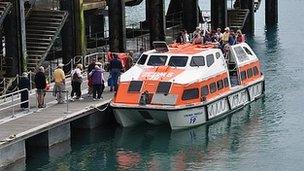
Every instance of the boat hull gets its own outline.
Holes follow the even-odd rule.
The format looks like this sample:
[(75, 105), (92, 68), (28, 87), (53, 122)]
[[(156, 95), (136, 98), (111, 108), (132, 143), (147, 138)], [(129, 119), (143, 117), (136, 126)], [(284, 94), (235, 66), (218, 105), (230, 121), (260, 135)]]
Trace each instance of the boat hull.
[(183, 129), (200, 125), (204, 124), (210, 121), (213, 121), (223, 117), (226, 115), (242, 108), (246, 105), (263, 96), (264, 92), (264, 80), (261, 81), (241, 89), (236, 90), (228, 94), (207, 103), (203, 103), (202, 105), (194, 106), (188, 106), (184, 108), (179, 109), (159, 108), (150, 108), (143, 106), (138, 108), (126, 107), (121, 107), (112, 105), (115, 117), (118, 123), (125, 127), (129, 127), (137, 125), (145, 122), (151, 124), (155, 125), (164, 124), (169, 124), (173, 130), (179, 129)]

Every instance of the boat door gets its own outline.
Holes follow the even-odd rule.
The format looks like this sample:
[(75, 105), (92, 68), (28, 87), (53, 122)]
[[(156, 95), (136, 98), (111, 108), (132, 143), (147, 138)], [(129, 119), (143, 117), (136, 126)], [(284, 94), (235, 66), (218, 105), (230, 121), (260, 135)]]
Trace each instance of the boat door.
[(232, 46), (226, 45), (225, 50), (225, 55), (229, 72), (229, 75), (231, 86), (232, 87), (236, 86), (240, 84), (238, 71), (238, 67), (234, 51), (233, 50)]
[(242, 82), (242, 76), (240, 70), (241, 67), (252, 62), (257, 60), (257, 57), (250, 47), (245, 43), (242, 43), (231, 46), (229, 46), (229, 49), (227, 53), (227, 63), (229, 71), (230, 78), (231, 84), (232, 87), (238, 85), (240, 85)]

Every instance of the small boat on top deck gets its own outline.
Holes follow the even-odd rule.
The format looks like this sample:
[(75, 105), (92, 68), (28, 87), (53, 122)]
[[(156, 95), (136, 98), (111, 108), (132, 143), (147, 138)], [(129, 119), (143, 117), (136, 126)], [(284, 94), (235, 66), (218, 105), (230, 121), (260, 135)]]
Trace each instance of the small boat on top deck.
[(117, 91), (113, 99), (110, 104), (113, 108), (116, 120), (124, 127), (134, 126), (143, 122), (156, 125), (169, 123), (172, 129), (182, 129), (203, 124), (220, 118), (243, 107), (254, 100), (263, 96), (264, 92), (264, 77), (261, 71), (260, 61), (247, 43), (241, 43), (236, 45), (230, 46), (230, 50), (224, 55), (220, 49), (213, 45), (173, 44), (169, 46), (164, 42), (154, 42), (155, 49), (143, 53), (135, 65), (130, 69), (121, 75), (119, 86)]

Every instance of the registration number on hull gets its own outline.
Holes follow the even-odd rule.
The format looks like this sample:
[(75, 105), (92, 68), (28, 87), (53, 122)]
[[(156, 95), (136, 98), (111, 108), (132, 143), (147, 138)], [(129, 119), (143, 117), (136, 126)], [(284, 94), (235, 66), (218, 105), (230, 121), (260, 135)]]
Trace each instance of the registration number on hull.
[(205, 113), (201, 111), (201, 112), (192, 113), (184, 115), (184, 119), (185, 117), (187, 121), (189, 124), (196, 124), (197, 123), (199, 119), (197, 118), (201, 117), (199, 116), (204, 114)]

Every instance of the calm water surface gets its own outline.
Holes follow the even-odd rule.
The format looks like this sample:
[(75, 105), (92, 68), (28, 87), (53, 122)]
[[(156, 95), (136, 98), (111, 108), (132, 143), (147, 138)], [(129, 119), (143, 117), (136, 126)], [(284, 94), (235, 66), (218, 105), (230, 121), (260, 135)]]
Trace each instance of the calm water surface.
[[(203, 126), (187, 130), (173, 132), (167, 127), (139, 127), (128, 129), (113, 127), (73, 133), (71, 145), (61, 149), (68, 149), (69, 153), (61, 155), (37, 153), (27, 162), (27, 170), (158, 170), (279, 170), (304, 170), (304, 107), (303, 103), (304, 81), (304, 58), (303, 54), (304, 40), (304, 21), (303, 0), (279, 0), (280, 9), (279, 24), (276, 28), (265, 28), (264, 23), (264, 3), (256, 15), (256, 31), (254, 36), (248, 39), (248, 41), (262, 61), (263, 69), (266, 80), (266, 96), (251, 105), (219, 122), (209, 126)], [(141, 7), (136, 7), (135, 12), (142, 11)], [(128, 17), (132, 18), (132, 13), (128, 12)]]

